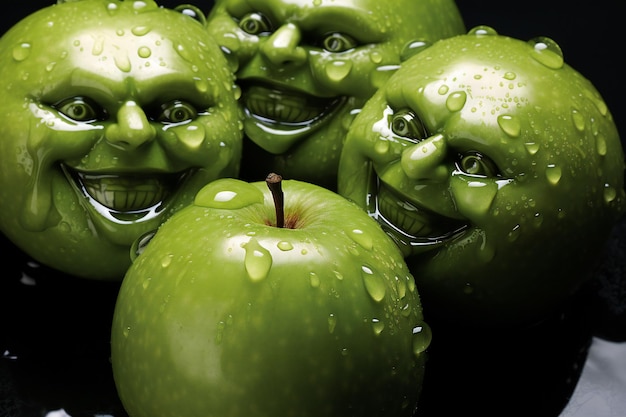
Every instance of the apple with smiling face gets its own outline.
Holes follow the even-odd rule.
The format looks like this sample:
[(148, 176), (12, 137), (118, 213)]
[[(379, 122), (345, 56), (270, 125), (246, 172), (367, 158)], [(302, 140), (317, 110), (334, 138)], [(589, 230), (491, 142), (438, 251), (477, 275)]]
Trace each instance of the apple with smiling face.
[(234, 79), (219, 48), (208, 35), (202, 23), (180, 12), (160, 7), (152, 1), (81, 0), (56, 4), (28, 16), (6, 33), (0, 41), (0, 89), (3, 93), (0, 109), (0, 230), (12, 241), (36, 260), (65, 273), (95, 279), (121, 279), (130, 263), (129, 248), (138, 237), (154, 229), (175, 211), (189, 204), (201, 186), (217, 178), (237, 175), (241, 151), (241, 113), (234, 94)]
[(312, 0), (218, 0), (208, 17), (208, 30), (222, 47), (233, 66), (243, 91), (245, 141), (241, 177), (247, 180), (256, 180), (272, 170), (280, 172), (284, 177), (312, 182), (334, 190), (340, 152), (347, 128), (356, 112), (407, 56), (436, 40), (466, 32), (464, 24), (453, 0), (397, 0), (393, 1), (361, 0), (328, 1)]
[(410, 59), (366, 105), (351, 127), (343, 150), (339, 174), (339, 193), (353, 200), (376, 218), (404, 251), (406, 260), (418, 283), (425, 307), (431, 314), (457, 322), (500, 326), (538, 320), (561, 304), (586, 279), (613, 225), (624, 211), (624, 155), (611, 113), (592, 83), (565, 63), (558, 44), (546, 37), (527, 42), (498, 35), (492, 28), (480, 27), (464, 35), (440, 41)]
[(412, 416), (419, 401), (430, 331), (423, 317), (418, 291), (399, 250), (377, 223), (356, 205), (325, 188), (293, 180), (284, 181), (274, 195), (284, 194), (284, 203), (275, 203), (265, 182), (249, 183), (234, 179), (219, 179), (202, 188), (192, 205), (185, 207), (164, 223), (136, 258), (122, 282), (113, 317), (111, 340), (111, 358), (116, 386), (123, 405), (131, 417), (153, 417), (179, 415), (187, 417), (222, 416), (236, 417), (311, 416), (342, 417), (351, 416)]

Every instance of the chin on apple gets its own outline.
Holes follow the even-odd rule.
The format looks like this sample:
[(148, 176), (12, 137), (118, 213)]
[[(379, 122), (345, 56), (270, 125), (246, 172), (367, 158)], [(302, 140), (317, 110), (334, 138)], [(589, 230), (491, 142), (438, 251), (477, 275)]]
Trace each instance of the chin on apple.
[(251, 182), (222, 178), (203, 187), (193, 202), (162, 225), (134, 260), (123, 281), (114, 311), (111, 340), (113, 376), (121, 400), (130, 417), (186, 416), (271, 417), (412, 416), (416, 410), (423, 381), (427, 350), (432, 336), (424, 318), (417, 288), (398, 248), (374, 220), (352, 202), (320, 186), (270, 175), (267, 181)]

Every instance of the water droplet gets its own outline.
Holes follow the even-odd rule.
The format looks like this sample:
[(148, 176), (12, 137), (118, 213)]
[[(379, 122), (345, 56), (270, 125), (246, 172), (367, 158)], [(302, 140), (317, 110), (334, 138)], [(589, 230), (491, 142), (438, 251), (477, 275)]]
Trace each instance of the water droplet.
[(506, 72), (503, 77), (507, 80), (511, 81), (513, 80), (517, 77), (516, 73), (512, 72)]
[(497, 31), (493, 28), (489, 26), (484, 25), (480, 25), (472, 28), (468, 31), (468, 34), (472, 35), (483, 36), (489, 36), (498, 35)]
[(256, 282), (260, 281), (266, 278), (270, 271), (273, 259), (270, 252), (261, 245), (256, 238), (252, 238), (244, 245), (245, 253), (244, 266), (251, 281)]
[(562, 175), (562, 171), (560, 167), (554, 164), (549, 164), (546, 169), (546, 176), (549, 182), (554, 185), (558, 184), (560, 180)]
[(444, 95), (448, 93), (449, 89), (450, 88), (446, 85), (441, 85), (438, 90), (438, 92), (440, 95)]
[(215, 343), (218, 344), (218, 345), (222, 343), (225, 327), (226, 329), (226, 323), (223, 321), (219, 321), (217, 325), (215, 340)]
[(293, 249), (294, 248), (293, 246), (290, 242), (286, 241), (281, 241), (277, 243), (277, 247), (282, 251), (289, 251)]
[(193, 62), (193, 57), (190, 53), (185, 47), (185, 46), (179, 43), (178, 42), (175, 46), (175, 48), (176, 52), (184, 59), (189, 62)]
[(597, 135), (596, 140), (596, 152), (601, 156), (606, 156), (607, 152), (607, 144), (606, 139), (604, 135), (600, 133), (600, 134)]
[(115, 3), (112, 2), (107, 4), (107, 10), (110, 15), (113, 15), (118, 9), (118, 5)]
[(338, 271), (334, 271), (335, 276), (337, 280), (342, 281), (344, 278), (342, 274)]
[(521, 123), (518, 117), (509, 115), (500, 115), (497, 120), (500, 127), (507, 135), (514, 138), (519, 136), (521, 132)]
[(262, 191), (250, 183), (236, 179), (228, 178), (222, 178), (209, 183), (200, 190), (195, 197), (194, 204), (202, 207), (222, 209), (239, 209), (254, 204), (262, 204), (264, 200), (264, 196)]
[(540, 147), (540, 146), (538, 143), (534, 142), (528, 142), (524, 144), (527, 151), (530, 155), (534, 155), (539, 151)]
[(13, 48), (12, 55), (15, 60), (19, 62), (23, 61), (29, 57), (31, 50), (31, 45), (28, 43), (21, 43)]
[(531, 55), (536, 61), (552, 69), (559, 69), (563, 67), (564, 63), (564, 59), (562, 51), (559, 45), (553, 40), (547, 37), (540, 37), (530, 40), (528, 43), (533, 47)]
[(195, 124), (192, 124), (187, 126), (184, 130), (177, 130), (177, 136), (180, 141), (186, 145), (189, 150), (196, 150), (200, 149), (206, 138), (206, 132), (203, 126)]
[(464, 106), (467, 100), (467, 96), (465, 92), (461, 91), (459, 92), (455, 92), (449, 95), (446, 101), (446, 106), (450, 112), (455, 112), (461, 110)]
[(344, 80), (348, 76), (352, 69), (352, 61), (332, 61), (327, 64), (325, 68), (327, 75), (331, 81), (338, 82)]
[(409, 317), (412, 311), (411, 306), (409, 303), (407, 303), (402, 307), (401, 311), (401, 315), (404, 317)]
[(126, 54), (126, 53), (120, 50), (114, 57), (114, 62), (118, 69), (124, 72), (130, 72), (131, 70), (131, 62), (129, 58)]
[(333, 334), (336, 327), (337, 321), (337, 319), (334, 314), (331, 313), (328, 318), (328, 325), (329, 333)]
[(404, 299), (406, 296), (407, 290), (407, 286), (406, 281), (407, 280), (396, 277), (396, 286), (398, 294), (399, 299)]
[(146, 46), (143, 46), (138, 49), (138, 56), (142, 58), (148, 58), (151, 56), (152, 52), (150, 48)]
[(543, 222), (543, 216), (540, 214), (542, 213), (535, 213), (534, 217), (533, 218), (533, 225), (537, 228), (541, 227), (541, 226)]
[(311, 287), (315, 288), (319, 288), (321, 283), (320, 277), (314, 272), (310, 272), (309, 275), (309, 280)]
[(421, 40), (417, 40), (410, 42), (404, 46), (400, 56), (400, 61), (403, 62), (407, 60), (413, 56), (426, 49), (431, 44), (426, 41)]
[(584, 131), (585, 127), (585, 121), (584, 117), (578, 110), (574, 109), (572, 109), (572, 118), (575, 128), (579, 131)]
[(173, 255), (171, 254), (169, 254), (162, 258), (161, 262), (161, 266), (164, 268), (165, 268), (169, 267), (172, 261), (173, 257)]
[(349, 236), (358, 244), (367, 250), (371, 250), (373, 247), (373, 241), (370, 235), (359, 229), (354, 229), (349, 232)]
[(604, 202), (608, 204), (615, 200), (616, 196), (617, 198), (617, 193), (616, 189), (608, 184), (605, 184), (604, 193)]
[(427, 323), (423, 322), (418, 325), (414, 327), (412, 331), (413, 337), (412, 345), (413, 349), (413, 353), (418, 356), (427, 350), (430, 345), (432, 341), (432, 333), (431, 329)]
[(144, 290), (148, 288), (150, 286), (152, 279), (153, 278), (149, 277), (142, 282), (142, 286)]
[(382, 60), (383, 58), (381, 53), (377, 51), (374, 51), (370, 53), (370, 58), (371, 62), (375, 64), (379, 64)]
[(515, 242), (519, 237), (521, 228), (519, 224), (518, 224), (508, 233), (507, 237), (509, 242)]
[(362, 276), (365, 286), (366, 291), (374, 301), (379, 302), (383, 300), (385, 296), (386, 291), (385, 287), (385, 283), (382, 277), (374, 272), (370, 267), (363, 265), (361, 269), (362, 269)]
[(128, 325), (127, 327), (123, 329), (123, 336), (127, 338), (129, 336), (131, 329), (130, 325), (129, 327)]
[(55, 62), (51, 62), (47, 64), (45, 68), (47, 72), (51, 72), (56, 66), (57, 63)]
[(143, 26), (136, 26), (131, 29), (131, 32), (136, 36), (144, 36), (150, 32), (151, 31), (151, 27), (149, 26), (145, 26), (141, 25)]
[(376, 336), (380, 335), (383, 331), (385, 327), (384, 322), (376, 318), (373, 318), (371, 322), (374, 333)]

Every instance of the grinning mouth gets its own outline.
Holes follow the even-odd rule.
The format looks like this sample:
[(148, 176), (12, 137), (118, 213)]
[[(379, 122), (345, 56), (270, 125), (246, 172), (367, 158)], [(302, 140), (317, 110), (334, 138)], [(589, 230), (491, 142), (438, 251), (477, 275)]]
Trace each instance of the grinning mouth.
[(248, 114), (268, 124), (280, 124), (284, 128), (292, 127), (299, 128), (319, 123), (326, 115), (330, 114), (345, 101), (345, 97), (320, 98), (306, 93), (288, 90), (277, 87), (255, 85), (247, 87), (243, 96), (246, 110)]
[(375, 191), (372, 195), (375, 209), (371, 215), (380, 223), (383, 228), (396, 242), (400, 247), (409, 247), (413, 250), (426, 249), (432, 249), (440, 246), (462, 234), (469, 226), (469, 224), (458, 220), (439, 215), (423, 208), (417, 206), (395, 191), (377, 177)]
[(180, 185), (188, 173), (156, 174), (139, 174), (127, 175), (107, 173), (96, 174), (77, 171), (64, 166), (64, 170), (72, 180), (78, 189), (93, 205), (103, 207), (114, 213), (121, 214), (144, 213), (164, 204)]

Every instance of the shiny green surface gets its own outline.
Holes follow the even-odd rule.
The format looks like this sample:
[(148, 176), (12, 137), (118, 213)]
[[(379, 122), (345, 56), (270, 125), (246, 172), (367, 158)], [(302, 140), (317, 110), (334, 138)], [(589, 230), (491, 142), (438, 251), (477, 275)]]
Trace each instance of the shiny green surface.
[(364, 103), (389, 77), (401, 62), (420, 48), (442, 38), (464, 33), (465, 27), (454, 2), (449, 0), (387, 1), (361, 0), (218, 0), (209, 16), (208, 29), (225, 51), (242, 87), (245, 111), (244, 128), (249, 140), (244, 148), (243, 178), (250, 180), (262, 180), (269, 171), (280, 172), (284, 178), (304, 180), (335, 189), (337, 166), (346, 131), (354, 116)]
[(93, 279), (121, 279), (130, 263), (129, 248), (136, 238), (155, 228), (174, 211), (190, 203), (198, 190), (209, 181), (220, 177), (237, 175), (241, 151), (240, 111), (235, 98), (232, 73), (227, 71), (225, 59), (200, 22), (173, 10), (165, 9), (152, 2), (84, 0), (56, 4), (30, 15), (17, 24), (0, 39), (0, 221), (0, 230), (36, 260), (63, 272)]
[(248, 183), (232, 179), (219, 179), (201, 190), (195, 202), (170, 218), (135, 260), (122, 283), (112, 324), (112, 363), (116, 385), (122, 402), (131, 417), (181, 415), (186, 417), (227, 416), (231, 417), (318, 416), (412, 416), (421, 390), (427, 348), (432, 337), (423, 317), (418, 292), (400, 252), (375, 222), (357, 206), (323, 188), (296, 181), (284, 181), (286, 224), (295, 228), (276, 228), (272, 198), (265, 183)]
[(624, 211), (624, 155), (612, 115), (593, 85), (563, 61), (562, 51), (553, 40), (542, 38), (527, 42), (497, 35), (491, 28), (482, 27), (464, 35), (440, 41), (408, 61), (368, 103), (353, 124), (344, 147), (339, 174), (339, 193), (354, 200), (382, 223), (404, 251), (428, 310), (444, 318), (474, 324), (510, 324), (538, 319), (565, 300), (588, 276), (612, 226)]

